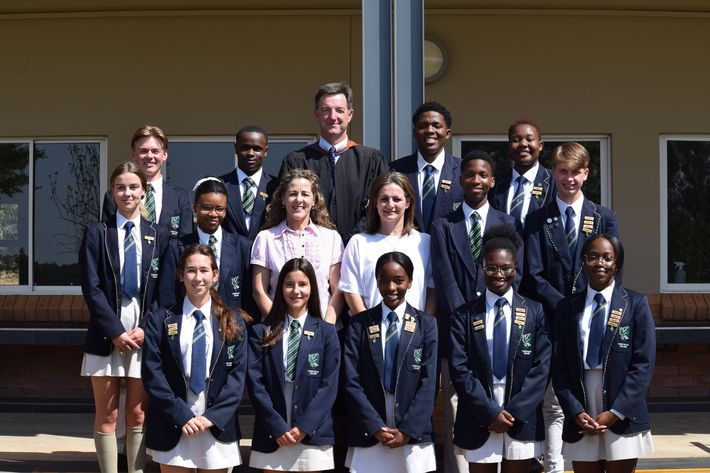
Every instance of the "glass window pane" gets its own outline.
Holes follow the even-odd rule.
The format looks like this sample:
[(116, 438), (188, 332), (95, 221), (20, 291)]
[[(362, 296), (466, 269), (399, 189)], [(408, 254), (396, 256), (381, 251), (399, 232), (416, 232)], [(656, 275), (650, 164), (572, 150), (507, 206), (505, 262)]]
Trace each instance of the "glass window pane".
[(28, 285), (28, 248), (29, 180), (29, 145), (25, 143), (0, 143), (0, 285)]
[(710, 241), (707, 237), (710, 233), (710, 141), (667, 140), (667, 199), (668, 283), (710, 283)]
[(70, 286), (79, 284), (78, 253), (85, 226), (89, 223), (99, 220), (100, 143), (36, 143), (34, 150), (34, 282), (35, 286)]
[[(596, 140), (574, 140), (586, 148), (590, 155), (591, 159), (589, 176), (583, 188), (584, 193), (587, 198), (597, 203), (601, 203), (600, 141)], [(463, 140), (461, 143), (461, 157), (465, 156), (468, 152), (476, 149), (480, 149), (489, 153), (496, 161), (497, 170), (496, 173), (504, 173), (512, 168), (512, 161), (507, 152), (507, 141), (489, 141)], [(552, 155), (556, 147), (570, 140), (562, 141), (553, 141), (545, 140), (543, 150), (540, 156), (540, 161), (545, 167), (550, 168), (552, 160)]]

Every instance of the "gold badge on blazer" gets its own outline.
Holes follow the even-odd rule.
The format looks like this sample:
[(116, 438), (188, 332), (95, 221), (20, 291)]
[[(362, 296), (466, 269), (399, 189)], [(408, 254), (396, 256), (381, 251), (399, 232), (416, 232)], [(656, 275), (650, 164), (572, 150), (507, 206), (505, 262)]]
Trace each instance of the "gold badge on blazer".
[(178, 331), (178, 324), (176, 323), (171, 323), (167, 325), (167, 332), (168, 336), (172, 336), (177, 335)]
[(514, 324), (518, 325), (521, 329), (525, 324), (526, 320), (526, 308), (524, 307), (516, 307), (515, 309)]

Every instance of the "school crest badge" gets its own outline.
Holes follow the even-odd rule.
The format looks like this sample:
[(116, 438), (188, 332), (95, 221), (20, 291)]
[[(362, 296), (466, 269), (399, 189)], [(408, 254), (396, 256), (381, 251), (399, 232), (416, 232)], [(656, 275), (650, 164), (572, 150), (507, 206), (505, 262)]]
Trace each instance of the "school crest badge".
[(422, 348), (416, 348), (418, 349), (414, 349), (413, 354), (414, 362), (417, 364), (421, 364), (422, 358)]
[(155, 258), (151, 260), (150, 269), (150, 276), (153, 278), (157, 278), (159, 269), (159, 258)]
[(239, 297), (240, 293), (240, 276), (233, 276), (230, 280), (231, 285), (232, 289), (232, 295), (235, 297)]
[(318, 353), (313, 353), (308, 355), (308, 362), (310, 367), (313, 368), (318, 368), (320, 361), (320, 354)]
[(630, 327), (628, 326), (622, 326), (621, 328), (620, 326), (618, 331), (620, 340), (624, 341), (628, 341), (630, 337)]
[(227, 349), (227, 358), (228, 360), (232, 360), (234, 359), (234, 355), (235, 347), (234, 345), (230, 345)]
[(521, 337), (521, 341), (524, 348), (526, 348), (526, 349), (531, 347), (532, 338), (531, 333), (523, 333)]
[(461, 206), (462, 202), (454, 202), (453, 205), (453, 211), (455, 211)]

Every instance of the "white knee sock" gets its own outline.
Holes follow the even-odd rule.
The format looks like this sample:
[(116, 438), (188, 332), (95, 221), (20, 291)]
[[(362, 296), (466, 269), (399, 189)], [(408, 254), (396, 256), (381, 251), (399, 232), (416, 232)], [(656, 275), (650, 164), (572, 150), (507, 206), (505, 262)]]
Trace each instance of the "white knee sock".
[(128, 468), (128, 473), (143, 473), (145, 466), (145, 456), (144, 427), (127, 427), (126, 440), (126, 452)]
[(107, 433), (95, 432), (94, 437), (95, 447), (100, 470), (103, 473), (118, 473), (118, 458), (115, 432)]

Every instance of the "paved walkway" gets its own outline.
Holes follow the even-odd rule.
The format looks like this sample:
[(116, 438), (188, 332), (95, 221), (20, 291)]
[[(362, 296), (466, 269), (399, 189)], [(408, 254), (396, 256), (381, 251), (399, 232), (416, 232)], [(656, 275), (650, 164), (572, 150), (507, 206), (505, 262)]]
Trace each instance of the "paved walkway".
[[(82, 472), (97, 471), (97, 465), (95, 461), (93, 440), (91, 436), (92, 414), (68, 414), (0, 413), (0, 471), (23, 472)], [(710, 412), (692, 412), (670, 413), (651, 413), (655, 452), (639, 462), (639, 471), (672, 469), (688, 472), (710, 472)], [(242, 416), (242, 432), (245, 437), (250, 437), (252, 430), (253, 416)], [(241, 441), (243, 458), (248, 457), (249, 438)], [(244, 467), (233, 470), (237, 472), (257, 471)], [(158, 471), (154, 465), (149, 471)]]

